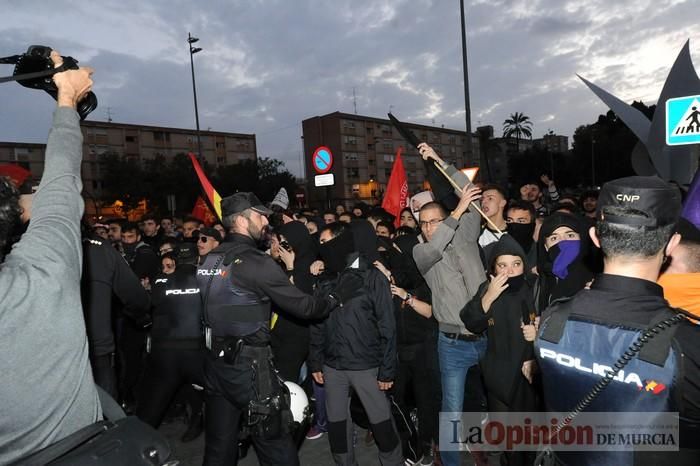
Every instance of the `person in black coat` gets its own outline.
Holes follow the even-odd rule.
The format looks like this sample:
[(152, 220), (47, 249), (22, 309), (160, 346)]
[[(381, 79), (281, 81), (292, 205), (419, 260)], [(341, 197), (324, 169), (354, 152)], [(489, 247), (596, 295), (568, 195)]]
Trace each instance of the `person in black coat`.
[[(505, 235), (493, 247), (489, 260), (489, 268), (490, 278), (481, 285), (478, 292), (467, 304), (460, 314), (466, 328), (473, 332), (487, 331), (488, 341), (486, 352), (480, 363), (487, 394), (489, 412), (528, 412), (537, 410), (537, 399), (533, 381), (535, 369), (533, 345), (531, 340), (526, 339), (526, 330), (535, 325), (537, 321), (532, 289), (525, 273), (525, 252), (511, 236)], [(508, 464), (524, 464), (525, 458), (522, 454), (510, 453)]]
[[(275, 366), (283, 379), (297, 383), (301, 368), (308, 354), (309, 342), (309, 322), (298, 318), (280, 310), (271, 331), (271, 345), (275, 361)], [(310, 272), (310, 267), (317, 257), (317, 247), (307, 229), (301, 222), (295, 221), (282, 225), (278, 230), (279, 256), (284, 265), (292, 283), (302, 291), (308, 294), (313, 294), (314, 279)]]

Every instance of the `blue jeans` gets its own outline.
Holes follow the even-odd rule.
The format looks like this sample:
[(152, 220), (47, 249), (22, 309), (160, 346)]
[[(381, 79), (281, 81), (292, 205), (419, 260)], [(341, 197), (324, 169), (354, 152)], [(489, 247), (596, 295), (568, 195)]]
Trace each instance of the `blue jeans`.
[[(448, 338), (440, 331), (438, 338), (438, 349), (442, 389), (442, 406), (441, 411), (455, 413), (455, 418), (458, 419), (463, 407), (467, 371), (471, 366), (476, 365), (485, 353), (487, 345), (486, 337), (475, 341), (469, 342)], [(460, 451), (441, 451), (441, 458), (444, 466), (458, 466), (460, 462)]]

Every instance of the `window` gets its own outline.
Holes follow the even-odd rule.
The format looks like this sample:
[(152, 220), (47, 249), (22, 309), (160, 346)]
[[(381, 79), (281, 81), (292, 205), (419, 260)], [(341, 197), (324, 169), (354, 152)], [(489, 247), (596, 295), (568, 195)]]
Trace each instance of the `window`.
[(125, 138), (126, 142), (128, 142), (132, 143), (136, 142), (136, 137), (134, 136), (126, 136)]
[(357, 161), (358, 159), (358, 154), (354, 152), (344, 152), (344, 160), (347, 161)]
[(395, 158), (394, 154), (385, 154), (384, 157), (384, 161), (386, 162), (390, 162), (390, 163), (394, 162), (394, 158)]
[(357, 141), (357, 138), (354, 136), (347, 136), (347, 134), (344, 138), (344, 142), (349, 145), (356, 145)]
[(456, 148), (454, 147), (450, 147), (450, 153), (455, 154), (456, 152)]
[(216, 148), (219, 149), (224, 149), (225, 147), (225, 143), (223, 142), (217, 142), (216, 144)]
[(383, 145), (383, 149), (390, 152), (393, 151), (393, 144), (391, 143), (386, 143), (386, 141)]
[(226, 157), (224, 156), (217, 156), (217, 164), (225, 164), (226, 162)]
[(349, 179), (355, 178), (359, 178), (359, 168), (353, 167), (348, 167), (350, 168), (346, 168), (346, 177)]
[(374, 150), (374, 144), (367, 144), (367, 149), (370, 150)]
[(343, 126), (346, 128), (355, 128), (355, 122), (351, 121), (344, 120), (343, 122)]
[(449, 138), (449, 143), (451, 144), (455, 144), (456, 142), (456, 136), (454, 135), (450, 135)]
[(154, 131), (153, 134), (154, 141), (167, 142), (171, 141), (170, 140), (170, 134), (166, 132), (158, 131)]

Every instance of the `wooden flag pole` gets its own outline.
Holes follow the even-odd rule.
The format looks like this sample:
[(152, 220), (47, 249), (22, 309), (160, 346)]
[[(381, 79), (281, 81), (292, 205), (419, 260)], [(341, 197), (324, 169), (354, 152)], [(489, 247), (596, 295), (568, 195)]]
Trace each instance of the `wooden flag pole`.
[[(474, 208), (491, 227), (500, 234), (502, 235), (503, 233), (483, 212), (474, 202), (470, 202), (470, 208)], [(439, 163), (433, 160), (433, 162), (437, 168), (456, 190), (461, 191), (463, 190), (457, 184), (446, 172)]]

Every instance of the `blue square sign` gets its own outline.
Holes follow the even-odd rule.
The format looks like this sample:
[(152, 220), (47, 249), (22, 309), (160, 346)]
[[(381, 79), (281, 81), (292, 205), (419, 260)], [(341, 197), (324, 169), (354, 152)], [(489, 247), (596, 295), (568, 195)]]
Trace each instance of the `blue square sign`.
[(673, 145), (696, 144), (700, 143), (700, 95), (695, 95), (677, 98), (668, 99), (666, 103), (666, 141), (667, 145)]

